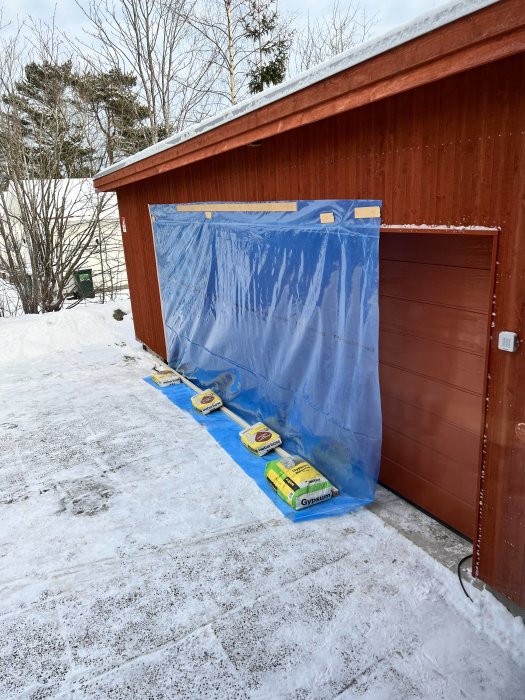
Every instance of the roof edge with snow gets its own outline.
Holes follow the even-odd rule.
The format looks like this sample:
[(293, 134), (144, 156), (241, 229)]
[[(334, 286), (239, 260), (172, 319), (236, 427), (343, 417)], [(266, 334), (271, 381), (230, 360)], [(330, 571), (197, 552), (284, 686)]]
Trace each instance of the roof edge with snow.
[(270, 88), (239, 103), (218, 114), (188, 128), (102, 170), (94, 177), (96, 181), (134, 164), (149, 158), (197, 137), (324, 80), (440, 28), (492, 5), (498, 4), (502, 0), (454, 0), (437, 9), (419, 16), (413, 21), (397, 28), (376, 39), (364, 43), (338, 55), (314, 68), (304, 72), (285, 82)]

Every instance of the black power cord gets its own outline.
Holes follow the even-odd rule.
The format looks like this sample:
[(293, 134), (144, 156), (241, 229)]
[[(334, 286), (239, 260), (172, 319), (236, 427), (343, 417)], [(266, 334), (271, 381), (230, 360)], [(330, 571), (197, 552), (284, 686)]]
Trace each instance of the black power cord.
[(458, 562), (457, 570), (458, 578), (464, 593), (468, 597), (471, 602), (473, 602), (473, 600), (468, 593), (464, 585), (461, 575), (461, 567), (463, 563), (472, 558), (473, 554), (470, 554), (461, 559), (459, 563)]

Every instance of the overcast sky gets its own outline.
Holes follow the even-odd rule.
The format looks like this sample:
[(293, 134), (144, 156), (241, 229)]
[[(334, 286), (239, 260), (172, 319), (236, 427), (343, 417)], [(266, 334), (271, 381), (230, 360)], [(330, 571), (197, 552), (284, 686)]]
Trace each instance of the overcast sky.
[[(82, 13), (72, 0), (0, 0), (0, 6), (3, 10), (4, 20), (16, 21), (17, 16), (21, 19), (29, 15), (36, 19), (50, 20), (56, 5), (57, 26), (69, 32), (76, 33), (82, 22)], [(448, 0), (359, 0), (359, 5), (365, 9), (369, 16), (376, 15), (377, 23), (374, 29), (375, 37), (401, 24), (408, 22), (420, 14), (444, 4)], [(313, 16), (320, 16), (327, 13), (332, 5), (332, 0), (280, 0), (280, 7), (284, 10), (288, 10), (305, 17), (308, 12)], [(340, 4), (343, 8), (349, 0), (340, 0)]]

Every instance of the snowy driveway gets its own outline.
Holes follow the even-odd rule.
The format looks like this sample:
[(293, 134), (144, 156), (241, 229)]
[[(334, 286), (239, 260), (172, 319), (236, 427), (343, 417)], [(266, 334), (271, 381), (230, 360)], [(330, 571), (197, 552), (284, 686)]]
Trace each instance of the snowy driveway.
[(474, 605), (465, 598), (454, 575), (368, 510), (329, 520), (292, 524), (284, 520), (254, 484), (200, 426), (143, 381), (153, 362), (131, 338), (131, 320), (113, 321), (109, 307), (93, 306), (41, 317), (0, 321), (0, 698), (269, 698), (357, 698), (380, 699), (431, 698), (522, 699), (525, 685), (525, 636), (522, 620), (514, 618), (485, 592), (473, 591)]

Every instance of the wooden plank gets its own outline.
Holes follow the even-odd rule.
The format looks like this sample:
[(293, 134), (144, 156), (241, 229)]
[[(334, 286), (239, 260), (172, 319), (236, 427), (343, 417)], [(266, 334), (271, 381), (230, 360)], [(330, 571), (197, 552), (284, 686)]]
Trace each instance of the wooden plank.
[[(494, 206), (493, 191), (498, 186), (494, 178), (493, 160), (496, 138), (486, 138), (478, 138), (479, 147), (478, 164), (476, 171), (478, 179), (476, 183), (475, 198), (475, 211), (479, 221), (489, 220), (491, 212), (495, 210), (501, 213), (500, 208)], [(475, 118), (478, 123), (478, 133), (486, 135), (500, 133), (501, 121), (501, 108), (502, 104), (499, 98), (498, 89), (502, 82), (509, 79), (502, 74), (500, 79), (491, 91), (479, 91), (476, 97), (477, 113)], [(491, 66), (486, 66), (479, 79), (492, 81)], [(505, 98), (512, 102), (512, 97), (508, 94)], [(509, 75), (511, 82), (515, 76)]]
[(485, 354), (477, 355), (423, 338), (413, 337), (409, 339), (401, 334), (382, 330), (380, 334), (379, 355), (381, 363), (444, 382), (456, 388), (482, 395), (485, 377)]
[(484, 313), (488, 312), (490, 297), (490, 271), (485, 270), (457, 267), (384, 260), (381, 265), (380, 275), (381, 279), (381, 293), (386, 296), (449, 306)]
[(405, 402), (397, 396), (387, 394), (382, 389), (382, 401), (383, 425), (408, 438), (425, 446), (451, 460), (465, 465), (468, 471), (479, 469), (479, 454), (480, 436), (429, 412), (422, 414), (421, 409)]
[[(382, 453), (383, 459), (387, 459), (403, 467), (406, 471), (414, 476), (414, 483), (418, 483), (418, 477), (427, 481), (446, 492), (441, 498), (448, 498), (451, 494), (474, 509), (476, 504), (479, 472), (476, 464), (467, 469), (464, 464), (444, 456), (418, 441), (412, 439), (385, 426), (383, 433)], [(472, 521), (471, 528), (475, 527)], [(384, 474), (381, 479), (385, 480)]]
[(452, 495), (428, 481), (407, 471), (402, 465), (393, 462), (387, 458), (382, 459), (380, 476), (381, 482), (400, 494), (406, 493), (408, 489), (413, 489), (415, 480), (418, 494), (420, 507), (460, 532), (470, 539), (474, 536), (475, 511), (473, 506)]
[(234, 202), (220, 203), (214, 202), (203, 204), (178, 204), (175, 209), (180, 212), (297, 212), (297, 202)]
[[(282, 133), (310, 123), (321, 121), (335, 114), (355, 109), (361, 106), (416, 87), (428, 81), (427, 70), (414, 71), (413, 79), (409, 81), (404, 78), (400, 81), (385, 81), (370, 94), (366, 89), (358, 90), (347, 96), (334, 100), (328, 108), (324, 103), (314, 107), (305, 107), (300, 116), (293, 114), (287, 119), (281, 119), (278, 124), (268, 122), (249, 131), (244, 131), (229, 138), (222, 138), (212, 145), (200, 147), (186, 155), (179, 153), (184, 145), (161, 152), (161, 156), (165, 159), (158, 165), (154, 164), (156, 155), (138, 163), (146, 163), (147, 167), (135, 169), (132, 164), (115, 173), (123, 173), (119, 179), (114, 179), (114, 172), (95, 181), (97, 191), (111, 191), (141, 180), (163, 174), (200, 160), (204, 160), (247, 145), (252, 142), (270, 138), (277, 132)], [(518, 37), (504, 37), (499, 41), (483, 47), (478, 60), (465, 60), (455, 64), (453, 69), (447, 66), (447, 61), (441, 61), (432, 74), (431, 80), (437, 80), (455, 72), (465, 71), (483, 62), (487, 62), (523, 51), (525, 47), (525, 30), (520, 32)]]
[(411, 337), (421, 337), (433, 342), (468, 351), (480, 356), (484, 356), (486, 348), (486, 337), (487, 315), (477, 312), (396, 298), (380, 295), (380, 324), (381, 332), (386, 331), (397, 332), (406, 336), (407, 343), (411, 342)]
[[(381, 260), (412, 262), (490, 270), (492, 243), (492, 236), (495, 235), (494, 229), (488, 229), (491, 235), (483, 236), (478, 233), (466, 236), (453, 229), (445, 229), (447, 237), (444, 241), (442, 233), (418, 229), (416, 235), (410, 235), (411, 231), (399, 230), (395, 233), (391, 232), (380, 236), (380, 256)], [(381, 227), (381, 234), (385, 233), (385, 229)]]
[(380, 380), (382, 387), (382, 395), (388, 394), (422, 411), (427, 412), (437, 418), (442, 418), (455, 425), (470, 431), (479, 437), (482, 421), (484, 402), (483, 397), (450, 386), (442, 381), (431, 379), (388, 365), (380, 364)]

